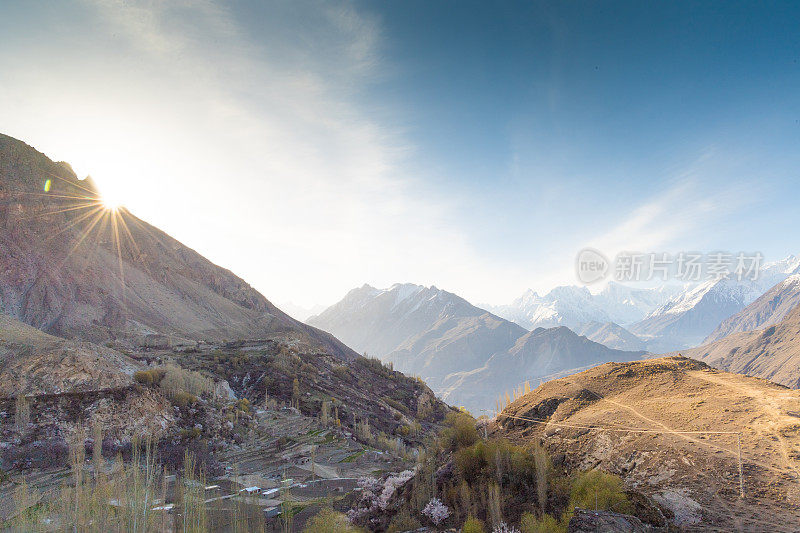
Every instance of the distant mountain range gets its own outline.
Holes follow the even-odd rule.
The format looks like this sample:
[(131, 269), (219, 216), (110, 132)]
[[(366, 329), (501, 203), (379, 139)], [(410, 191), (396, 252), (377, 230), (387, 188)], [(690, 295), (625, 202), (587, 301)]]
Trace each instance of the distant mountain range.
[(566, 326), (574, 330), (584, 323), (595, 322), (603, 323), (611, 322), (625, 326), (643, 319), (653, 310), (681, 292), (682, 287), (666, 285), (658, 288), (645, 289), (628, 287), (612, 281), (599, 294), (592, 294), (586, 287), (572, 286), (564, 286), (556, 287), (542, 297), (530, 289), (510, 304), (499, 306), (486, 306), (487, 309), (530, 330), (540, 327)]
[(437, 288), (408, 284), (397, 284), (387, 289), (379, 289), (366, 285), (348, 292), (344, 299), (308, 321), (312, 325), (331, 332), (355, 349), (393, 363), (396, 369), (421, 376), (434, 390), (449, 402), (475, 410), (490, 408), (498, 394), (516, 387), (525, 381), (613, 360), (625, 361), (641, 357), (644, 352), (626, 352), (612, 349), (577, 335), (566, 327), (540, 328), (533, 332), (473, 305), (457, 295)]
[(588, 322), (579, 325), (574, 331), (578, 334), (586, 337), (591, 340), (599, 343), (611, 348), (623, 350), (643, 351), (647, 349), (647, 343), (642, 339), (621, 326), (612, 322), (601, 323), (599, 322)]
[(427, 287), (411, 284), (397, 284), (383, 290), (366, 285), (351, 291), (340, 301), (307, 321), (312, 325), (331, 332), (358, 351), (392, 362), (399, 371), (423, 376), (435, 390), (447, 374), (460, 369), (470, 369), (482, 365), (489, 355), (507, 348), (527, 332), (524, 328), (500, 318), (471, 304), (457, 295), (434, 287)]
[[(530, 330), (540, 327), (566, 326), (590, 339), (613, 348), (640, 349), (660, 353), (697, 346), (725, 320), (737, 313), (765, 292), (791, 275), (800, 273), (800, 258), (790, 256), (785, 259), (763, 265), (755, 280), (739, 280), (732, 276), (683, 286), (668, 284), (653, 288), (634, 288), (611, 281), (599, 293), (593, 294), (586, 287), (572, 286), (559, 286), (542, 296), (530, 289), (510, 304), (497, 306), (487, 305), (483, 307)], [(726, 335), (723, 327), (715, 338)]]
[[(670, 285), (647, 289), (633, 288), (612, 282), (596, 295), (584, 287), (560, 286), (542, 296), (530, 290), (508, 305), (479, 307), (452, 293), (437, 288), (405, 283), (381, 290), (367, 285), (351, 290), (343, 299), (307, 322), (332, 333), (359, 352), (365, 352), (393, 364), (398, 370), (420, 376), (447, 401), (473, 409), (490, 407), (497, 395), (527, 380), (543, 379), (609, 361), (630, 361), (649, 353), (662, 353), (695, 347), (705, 339), (715, 340), (737, 332), (779, 322), (800, 300), (800, 275), (790, 277), (800, 263), (794, 256), (763, 266), (756, 281), (726, 277), (684, 287)], [(779, 283), (764, 295), (768, 283)]]

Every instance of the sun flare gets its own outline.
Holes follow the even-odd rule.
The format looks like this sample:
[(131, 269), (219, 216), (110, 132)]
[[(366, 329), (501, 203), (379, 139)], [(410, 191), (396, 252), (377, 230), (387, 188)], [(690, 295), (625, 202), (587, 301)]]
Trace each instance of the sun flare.
[(109, 211), (115, 211), (122, 207), (122, 204), (120, 200), (116, 198), (103, 196), (101, 199), (102, 204), (104, 208)]

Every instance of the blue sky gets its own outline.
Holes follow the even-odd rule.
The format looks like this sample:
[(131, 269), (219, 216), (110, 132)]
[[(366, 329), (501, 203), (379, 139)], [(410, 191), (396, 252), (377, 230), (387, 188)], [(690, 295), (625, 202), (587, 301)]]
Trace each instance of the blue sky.
[(133, 211), (244, 278), (276, 302), (331, 303), (355, 285), (412, 282), (438, 285), (475, 301), (503, 303), (530, 287), (541, 291), (558, 284), (575, 282), (572, 266), (576, 251), (591, 245), (611, 255), (619, 251), (761, 251), (769, 260), (800, 252), (796, 237), (800, 127), (800, 7), (791, 2), (354, 2), (210, 2), (160, 3), (89, 0), (75, 3), (7, 2), (0, 7), (0, 131), (27, 141), (55, 159), (66, 159)]

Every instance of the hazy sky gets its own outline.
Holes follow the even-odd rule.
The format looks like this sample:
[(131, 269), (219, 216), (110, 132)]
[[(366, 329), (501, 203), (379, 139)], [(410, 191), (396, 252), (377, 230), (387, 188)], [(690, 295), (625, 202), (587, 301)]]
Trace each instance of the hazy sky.
[(148, 2), (100, 0), (79, 2), (7, 1), (0, 3), (0, 131), (28, 142), (54, 159), (69, 161), (80, 175), (91, 174), (107, 194), (215, 262), (236, 272), (275, 302), (330, 303), (365, 282), (381, 287), (403, 281), (441, 286), (477, 302), (503, 303), (530, 287), (543, 290), (560, 283), (574, 283), (573, 263), (576, 252), (589, 244), (611, 255), (622, 249), (646, 251), (760, 251), (772, 259), (800, 251), (796, 230), (800, 221), (800, 4), (789, 2), (511, 2), (489, 3), (410, 1), (335, 3), (313, 2)]

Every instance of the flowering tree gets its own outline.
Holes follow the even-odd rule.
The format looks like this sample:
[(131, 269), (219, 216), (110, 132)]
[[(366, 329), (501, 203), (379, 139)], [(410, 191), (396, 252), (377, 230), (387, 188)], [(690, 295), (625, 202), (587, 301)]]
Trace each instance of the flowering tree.
[(422, 514), (431, 520), (437, 526), (443, 521), (447, 519), (450, 515), (450, 511), (448, 507), (441, 502), (438, 498), (432, 498), (422, 511)]
[(359, 479), (358, 486), (361, 493), (361, 497), (358, 507), (347, 512), (347, 515), (351, 522), (354, 522), (371, 511), (385, 510), (388, 506), (397, 489), (410, 480), (414, 476), (414, 471), (410, 470), (406, 470), (389, 476), (382, 482), (376, 478), (366, 477)]

